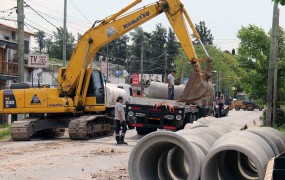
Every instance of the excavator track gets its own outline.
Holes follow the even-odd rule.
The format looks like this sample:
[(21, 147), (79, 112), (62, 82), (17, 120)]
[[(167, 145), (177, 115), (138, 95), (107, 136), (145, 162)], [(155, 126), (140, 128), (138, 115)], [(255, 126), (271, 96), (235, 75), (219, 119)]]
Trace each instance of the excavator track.
[(70, 120), (65, 120), (57, 121), (53, 119), (40, 117), (35, 118), (31, 118), (29, 117), (22, 120), (13, 122), (12, 124), (11, 131), (11, 136), (14, 141), (27, 141), (32, 139), (33, 138), (53, 138), (62, 136), (64, 133), (64, 128), (68, 127)]
[(70, 121), (68, 130), (69, 132), (69, 137), (74, 140), (85, 140), (96, 137), (101, 136), (112, 136), (114, 132), (114, 120), (111, 118), (107, 117), (103, 115), (93, 115), (91, 116), (82, 116), (79, 118)]
[(30, 140), (30, 139), (35, 132), (33, 126), (37, 121), (41, 119), (42, 118), (26, 118), (26, 119), (19, 121), (17, 121), (13, 122), (11, 129), (11, 136), (13, 140), (18, 141), (25, 141)]

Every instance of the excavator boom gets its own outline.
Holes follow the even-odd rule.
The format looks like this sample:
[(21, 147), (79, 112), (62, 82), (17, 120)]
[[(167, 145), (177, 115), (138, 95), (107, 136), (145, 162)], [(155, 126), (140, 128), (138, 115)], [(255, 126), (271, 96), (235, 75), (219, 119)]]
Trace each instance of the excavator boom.
[(209, 97), (213, 90), (212, 85), (209, 81), (209, 74), (202, 70), (198, 61), (196, 54), (188, 28), (187, 20), (197, 38), (200, 38), (180, 0), (161, 0), (155, 3), (143, 7), (125, 15), (121, 15), (125, 12), (141, 1), (142, 0), (136, 0), (130, 5), (113, 15), (103, 20), (96, 26), (88, 30), (81, 38), (78, 43), (76, 48), (73, 53), (64, 75), (62, 78), (62, 87), (65, 94), (70, 95), (75, 93), (75, 106), (82, 98), (81, 89), (88, 85), (84, 83), (84, 78), (86, 71), (92, 60), (95, 54), (100, 48), (124, 34), (164, 12), (173, 28), (185, 52), (193, 67), (193, 74), (186, 86), (185, 90), (179, 101), (190, 102), (190, 103), (198, 99)]

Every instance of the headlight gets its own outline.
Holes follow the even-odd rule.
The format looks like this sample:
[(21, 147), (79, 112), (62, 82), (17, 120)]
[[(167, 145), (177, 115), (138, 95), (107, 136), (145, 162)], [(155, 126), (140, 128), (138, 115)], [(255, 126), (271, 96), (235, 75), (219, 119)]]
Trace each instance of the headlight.
[(133, 111), (129, 111), (128, 114), (128, 116), (133, 116), (134, 114), (134, 112)]
[(181, 115), (177, 115), (176, 117), (177, 118), (175, 119), (180, 121), (182, 118), (182, 116)]
[(180, 109), (179, 111), (180, 115), (182, 112)]
[(131, 110), (132, 107), (130, 106), (127, 108)]

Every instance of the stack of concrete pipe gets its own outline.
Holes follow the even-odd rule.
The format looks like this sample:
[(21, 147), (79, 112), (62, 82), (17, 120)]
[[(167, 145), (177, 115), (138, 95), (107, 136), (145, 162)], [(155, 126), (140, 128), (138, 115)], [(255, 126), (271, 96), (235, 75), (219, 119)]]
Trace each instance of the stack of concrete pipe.
[(161, 131), (152, 133), (142, 138), (133, 149), (129, 159), (129, 175), (131, 180), (159, 179), (163, 180), (174, 179), (191, 179), (195, 180), (200, 179), (204, 180), (223, 179), (264, 179), (267, 164), (270, 159), (285, 151), (285, 138), (282, 133), (272, 128), (266, 127), (257, 127), (249, 128), (244, 130), (245, 127), (236, 125), (232, 126), (224, 126), (211, 123), (206, 124), (204, 120), (200, 122), (201, 123), (176, 132)]

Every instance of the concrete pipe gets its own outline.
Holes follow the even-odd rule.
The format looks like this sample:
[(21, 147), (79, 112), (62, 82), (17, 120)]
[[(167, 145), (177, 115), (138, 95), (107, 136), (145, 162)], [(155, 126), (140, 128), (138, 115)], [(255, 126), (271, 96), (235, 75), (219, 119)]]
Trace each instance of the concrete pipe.
[(178, 134), (182, 136), (188, 135), (199, 134), (205, 135), (208, 136), (212, 136), (213, 138), (212, 144), (213, 143), (223, 135), (228, 133), (232, 131), (230, 129), (220, 126), (210, 126), (208, 127), (202, 127), (191, 129), (185, 129), (175, 132)]
[[(195, 144), (191, 143), (181, 136), (175, 133), (171, 132), (155, 132), (145, 136), (137, 143), (133, 149), (129, 158), (128, 168), (129, 172), (129, 176), (131, 180), (162, 179), (173, 179), (177, 176), (182, 176), (178, 178), (180, 179), (194, 180), (199, 179), (200, 173), (201, 163), (205, 157), (205, 156), (201, 149)], [(180, 159), (180, 164), (182, 158), (188, 162), (187, 166), (177, 165), (173, 165), (169, 168), (169, 162), (172, 161), (171, 159)], [(176, 150), (174, 148), (178, 148), (177, 151), (183, 152), (183, 158), (180, 153), (175, 153)], [(185, 169), (188, 165), (188, 167), (185, 171)]]
[(266, 166), (269, 160), (274, 157), (274, 153), (272, 149), (268, 143), (262, 138), (256, 134), (252, 133), (248, 131), (235, 131), (227, 134), (218, 139), (213, 145), (211, 149), (203, 162), (201, 172), (201, 180), (223, 179), (225, 180), (232, 179), (230, 180), (251, 179), (263, 179), (265, 174)]
[[(150, 84), (150, 86), (148, 88), (148, 96), (149, 98), (160, 99), (167, 99), (168, 91), (168, 85), (164, 83), (156, 82), (152, 81)], [(174, 98), (175, 100), (178, 99), (179, 96), (182, 95), (185, 87), (185, 85), (178, 85), (180, 86), (175, 85), (174, 88)]]
[(182, 179), (188, 176), (189, 172), (189, 160), (185, 155), (182, 149), (178, 147), (176, 147), (169, 151), (167, 158), (167, 162), (166, 162), (169, 174), (168, 178), (166, 175), (164, 179), (169, 179), (170, 176), (173, 179)]
[(193, 129), (203, 127), (208, 127), (208, 125), (203, 124), (199, 123), (201, 122), (195, 121), (192, 123), (187, 123), (184, 128), (185, 129)]
[(246, 130), (249, 131), (258, 135), (264, 139), (271, 147), (273, 150), (275, 154), (275, 156), (277, 156), (283, 152), (285, 151), (285, 136), (279, 131), (273, 128), (269, 127), (252, 127), (254, 128), (250, 128)]

